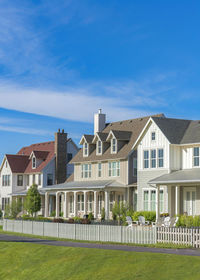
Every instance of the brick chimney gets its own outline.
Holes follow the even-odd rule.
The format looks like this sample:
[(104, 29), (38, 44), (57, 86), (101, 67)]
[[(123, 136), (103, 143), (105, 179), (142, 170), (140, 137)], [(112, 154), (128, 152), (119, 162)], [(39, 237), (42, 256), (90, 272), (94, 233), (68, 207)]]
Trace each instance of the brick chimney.
[(59, 128), (58, 132), (55, 133), (55, 154), (56, 158), (55, 163), (55, 180), (56, 184), (64, 183), (67, 177), (67, 133), (64, 132), (64, 128), (61, 133)]

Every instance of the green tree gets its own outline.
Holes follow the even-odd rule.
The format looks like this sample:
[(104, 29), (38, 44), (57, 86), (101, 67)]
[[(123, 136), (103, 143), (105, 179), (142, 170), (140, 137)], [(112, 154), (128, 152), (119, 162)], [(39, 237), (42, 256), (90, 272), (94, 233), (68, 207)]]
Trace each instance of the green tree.
[(35, 184), (33, 184), (29, 189), (27, 193), (25, 201), (25, 205), (24, 206), (28, 213), (32, 216), (35, 214), (35, 217), (38, 211), (40, 211), (41, 207), (41, 198), (38, 190), (38, 186)]
[(113, 220), (118, 220), (118, 224), (120, 225), (120, 221), (122, 220), (124, 221), (127, 215), (127, 212), (130, 211), (129, 208), (130, 207), (122, 202), (118, 203), (115, 203), (112, 209), (112, 214)]
[(6, 205), (5, 212), (5, 218), (16, 218), (19, 213), (20, 213), (22, 208), (22, 204), (20, 200), (19, 199), (15, 199), (13, 198), (12, 202), (10, 204)]

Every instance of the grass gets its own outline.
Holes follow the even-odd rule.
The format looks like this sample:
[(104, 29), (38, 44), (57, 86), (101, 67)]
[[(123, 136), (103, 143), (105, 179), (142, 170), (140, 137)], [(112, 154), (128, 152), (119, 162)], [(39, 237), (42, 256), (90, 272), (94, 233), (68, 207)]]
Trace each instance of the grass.
[(171, 280), (176, 279), (200, 279), (200, 274), (199, 257), (183, 256), (164, 254), (130, 252), (106, 250), (79, 248), (59, 247), (26, 243), (20, 243), (0, 242), (0, 280), (34, 280), (53, 279), (81, 280), (108, 280), (112, 279), (117, 280), (124, 280), (139, 279), (143, 280), (148, 279)]
[(20, 233), (7, 231), (3, 231), (3, 226), (0, 226), (0, 234), (4, 234), (16, 236), (22, 236), (35, 238), (42, 239), (66, 241), (82, 243), (86, 243), (105, 244), (113, 244), (131, 246), (147, 247), (156, 248), (163, 248), (180, 249), (189, 248), (193, 248), (192, 246), (186, 245), (181, 245), (170, 243), (164, 243), (148, 244), (144, 244), (126, 243), (108, 242), (91, 241), (79, 240), (52, 237), (35, 235), (29, 234)]

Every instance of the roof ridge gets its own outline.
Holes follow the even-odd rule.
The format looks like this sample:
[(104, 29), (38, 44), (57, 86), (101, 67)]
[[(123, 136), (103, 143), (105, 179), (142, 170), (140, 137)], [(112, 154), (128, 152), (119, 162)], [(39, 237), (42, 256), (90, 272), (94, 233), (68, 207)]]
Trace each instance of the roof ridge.
[(159, 116), (160, 114), (160, 119), (162, 115), (163, 116), (165, 115), (162, 113), (158, 114), (152, 115), (143, 116), (136, 118), (129, 119), (117, 121), (108, 123), (108, 125), (112, 124), (116, 124), (117, 123), (129, 121), (134, 120), (139, 120), (148, 118), (153, 117)]

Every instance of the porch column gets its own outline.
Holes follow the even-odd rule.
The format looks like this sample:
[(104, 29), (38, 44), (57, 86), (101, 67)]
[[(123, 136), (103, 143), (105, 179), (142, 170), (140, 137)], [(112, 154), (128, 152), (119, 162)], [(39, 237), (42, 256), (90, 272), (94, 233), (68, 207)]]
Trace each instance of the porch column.
[(98, 218), (97, 217), (97, 191), (94, 191), (94, 219)]
[(60, 214), (59, 211), (59, 206), (60, 200), (59, 202), (60, 196), (59, 192), (56, 192), (56, 217), (58, 218)]
[(74, 218), (77, 214), (77, 194), (76, 196), (77, 192), (77, 191), (72, 192), (74, 193)]
[(105, 218), (106, 220), (109, 219), (109, 191), (105, 191)]
[(88, 214), (87, 213), (87, 191), (84, 191), (84, 215)]
[(175, 213), (176, 215), (180, 214), (180, 186), (176, 186), (175, 189), (175, 198), (176, 196), (175, 201)]
[(157, 188), (156, 197), (156, 222), (158, 222), (160, 218), (160, 187), (158, 184)]
[(169, 214), (171, 218), (172, 214), (172, 210), (171, 207), (172, 209), (171, 205), (172, 207), (171, 202), (171, 198), (172, 200), (171, 195), (171, 186), (167, 186), (168, 201), (168, 206), (167, 211)]
[(66, 218), (67, 218), (67, 192), (64, 192), (64, 197), (63, 210), (63, 217)]
[(48, 217), (49, 215), (49, 194), (47, 191), (45, 194), (45, 217)]

